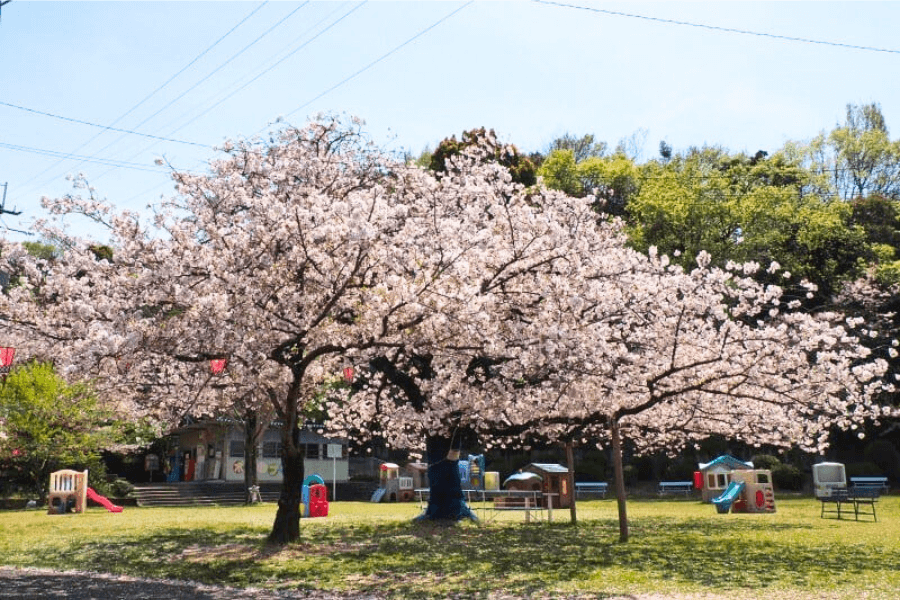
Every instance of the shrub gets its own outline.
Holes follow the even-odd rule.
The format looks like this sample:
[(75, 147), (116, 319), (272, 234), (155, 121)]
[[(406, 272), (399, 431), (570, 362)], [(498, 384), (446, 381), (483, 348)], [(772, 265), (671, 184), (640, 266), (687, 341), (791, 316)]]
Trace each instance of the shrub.
[(113, 497), (118, 498), (124, 498), (130, 496), (134, 489), (133, 485), (125, 479), (117, 478), (112, 483), (110, 486)]
[(751, 459), (756, 469), (766, 469), (774, 471), (779, 466), (783, 463), (775, 456), (766, 454), (759, 455), (754, 455)]
[(872, 462), (857, 462), (853, 463), (848, 463), (845, 467), (847, 478), (854, 477), (883, 476), (884, 474), (878, 465)]
[(633, 485), (638, 482), (639, 476), (638, 478), (639, 473), (637, 468), (633, 465), (625, 465), (623, 468), (623, 477), (625, 485)]
[(876, 440), (871, 443), (865, 448), (864, 453), (866, 461), (874, 464), (885, 474), (894, 478), (900, 477), (900, 454), (892, 443), (886, 440)]
[(686, 460), (679, 460), (668, 467), (665, 472), (664, 475), (665, 480), (676, 481), (691, 481), (693, 478), (693, 474), (697, 469), (697, 464)]
[(792, 465), (780, 464), (770, 469), (772, 473), (773, 483), (775, 487), (782, 490), (801, 491), (803, 486), (803, 477), (800, 469)]

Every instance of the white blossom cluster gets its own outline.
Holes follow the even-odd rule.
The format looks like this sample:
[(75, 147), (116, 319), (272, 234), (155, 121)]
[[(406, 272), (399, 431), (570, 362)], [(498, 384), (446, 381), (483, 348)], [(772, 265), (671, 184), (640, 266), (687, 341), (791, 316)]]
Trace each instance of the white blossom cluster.
[[(833, 424), (849, 429), (890, 414), (872, 400), (884, 388), (885, 360), (869, 356), (840, 314), (808, 315), (782, 299), (782, 289), (750, 278), (760, 265), (734, 265), (716, 270), (702, 253), (694, 270), (686, 273), (655, 252), (644, 255), (627, 248), (620, 223), (598, 217), (587, 200), (514, 184), (505, 168), (473, 153), (448, 159), (448, 170), (440, 176), (381, 155), (340, 119), (320, 119), (301, 129), (285, 128), (273, 143), (231, 142), (207, 174), (176, 174), (179, 196), (160, 205), (151, 226), (95, 200), (69, 196), (48, 203), (56, 214), (94, 214), (112, 229), (114, 260), (99, 259), (88, 242), (69, 238), (46, 222), (44, 233), (67, 242), (64, 255), (52, 261), (36, 261), (15, 244), (2, 244), (2, 262), (18, 281), (0, 299), (0, 313), (10, 329), (28, 337), (30, 353), (48, 355), (73, 376), (90, 376), (126, 411), (172, 421), (183, 415), (219, 415), (241, 405), (266, 403), (289, 425), (322, 402), (324, 388), (340, 380), (342, 365), (356, 367), (355, 385), (330, 394), (327, 409), (333, 431), (384, 437), (394, 444), (415, 448), (427, 434), (450, 434), (460, 426), (482, 433), (484, 445), (527, 445), (534, 437), (601, 444), (613, 422), (642, 449), (674, 449), (716, 433), (757, 443), (821, 450)], [(209, 360), (227, 358), (225, 373), (212, 375)], [(401, 376), (391, 378), (378, 364), (391, 364)]]

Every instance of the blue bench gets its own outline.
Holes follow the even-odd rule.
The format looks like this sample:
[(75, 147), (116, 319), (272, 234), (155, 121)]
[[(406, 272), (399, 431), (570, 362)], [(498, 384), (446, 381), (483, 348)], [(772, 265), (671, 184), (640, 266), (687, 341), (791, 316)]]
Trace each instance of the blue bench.
[(888, 481), (887, 477), (851, 477), (850, 480), (853, 491), (875, 491), (879, 493), (886, 492), (889, 490)]
[(608, 488), (608, 483), (604, 482), (576, 482), (575, 485), (576, 498), (581, 497), (581, 494), (598, 494), (605, 498)]
[(659, 483), (658, 493), (659, 495), (680, 493), (688, 496), (693, 490), (693, 481), (663, 481)]

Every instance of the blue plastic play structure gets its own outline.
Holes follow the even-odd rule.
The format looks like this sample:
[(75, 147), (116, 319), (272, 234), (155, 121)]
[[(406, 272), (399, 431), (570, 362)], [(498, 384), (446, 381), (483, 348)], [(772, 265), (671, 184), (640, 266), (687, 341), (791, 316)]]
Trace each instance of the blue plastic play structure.
[(483, 490), (485, 487), (485, 459), (483, 454), (479, 455), (469, 455), (467, 459), (460, 459), (458, 463), (459, 472), (462, 488), (465, 490), (470, 489)]
[(729, 513), (734, 502), (740, 495), (746, 484), (742, 481), (732, 481), (721, 495), (713, 499), (712, 502), (716, 507), (718, 513), (723, 514)]

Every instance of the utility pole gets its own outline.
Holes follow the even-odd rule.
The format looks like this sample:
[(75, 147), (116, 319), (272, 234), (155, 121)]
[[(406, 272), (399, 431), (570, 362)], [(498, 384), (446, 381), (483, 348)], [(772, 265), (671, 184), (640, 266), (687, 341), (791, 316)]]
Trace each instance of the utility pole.
[[(7, 190), (8, 186), (8, 182), (2, 183), (3, 189), (2, 201), (0, 199), (0, 219), (5, 214), (16, 216), (21, 214), (21, 211), (10, 210), (6, 210), (5, 205)], [(0, 220), (3, 226), (8, 230), (31, 236), (34, 235), (33, 233), (16, 229), (10, 228)], [(8, 2), (11, 0), (5, 0)]]
[[(3, 191), (2, 201), (0, 201), (0, 215), (6, 214), (15, 215), (20, 215), (22, 211), (10, 211), (5, 209), (5, 203), (7, 191), (8, 183), (6, 181), (3, 185), (4, 190)], [(12, 0), (6, 0), (8, 2)]]

